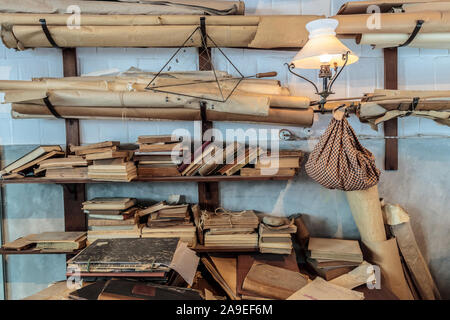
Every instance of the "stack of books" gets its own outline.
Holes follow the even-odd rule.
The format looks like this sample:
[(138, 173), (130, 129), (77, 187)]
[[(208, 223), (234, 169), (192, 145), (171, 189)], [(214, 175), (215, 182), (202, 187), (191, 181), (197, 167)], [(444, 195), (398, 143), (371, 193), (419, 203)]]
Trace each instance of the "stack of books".
[(189, 246), (194, 246), (196, 242), (196, 229), (191, 219), (189, 211), (189, 204), (183, 204), (169, 205), (164, 202), (160, 202), (145, 209), (140, 210), (138, 214), (141, 217), (148, 217), (146, 223), (141, 226), (141, 238), (180, 238), (180, 241), (187, 242)]
[(134, 160), (137, 164), (138, 177), (154, 177), (181, 176), (177, 169), (181, 161), (183, 149), (180, 140), (172, 141), (172, 136), (138, 136), (139, 151), (134, 156)]
[(230, 211), (212, 213), (203, 210), (201, 220), (203, 221), (204, 239), (204, 246), (209, 247), (247, 248), (258, 248), (258, 234), (256, 230), (258, 228), (259, 222), (258, 218), (252, 210), (246, 210), (248, 211), (234, 212), (228, 212)]
[(297, 228), (294, 224), (290, 224), (288, 218), (287, 221), (284, 225), (277, 227), (273, 227), (262, 222), (259, 227), (259, 248), (261, 253), (284, 254), (290, 254), (293, 248), (291, 234), (295, 233), (297, 232)]
[(136, 203), (136, 199), (130, 198), (96, 198), (83, 203), (83, 209), (88, 217), (88, 244), (98, 239), (131, 238), (139, 238), (140, 235), (137, 224), (135, 221), (135, 214), (138, 209), (135, 205)]
[(301, 161), (303, 157), (303, 151), (280, 151), (276, 153), (274, 152), (267, 152), (267, 154), (261, 154), (261, 155), (256, 162), (254, 168), (244, 168), (240, 171), (242, 176), (255, 176), (270, 175), (289, 176), (293, 176), (297, 174), (300, 167)]
[(328, 281), (351, 271), (363, 262), (363, 255), (360, 247), (358, 241), (354, 240), (331, 239), (325, 238), (310, 238), (308, 248), (310, 255), (307, 259), (308, 264), (315, 270), (318, 275)]
[(0, 176), (4, 179), (11, 179), (22, 178), (28, 174), (32, 174), (34, 169), (44, 161), (51, 158), (55, 158), (60, 157), (65, 155), (61, 147), (57, 145), (52, 145), (50, 146), (40, 146), (34, 149), (28, 153), (16, 160), (5, 167), (0, 171)]
[(163, 283), (167, 283), (172, 272), (169, 266), (172, 265), (175, 253), (178, 243), (178, 239), (113, 239), (97, 240), (81, 252), (76, 256), (69, 260), (67, 265), (68, 275), (72, 275), (75, 270), (82, 278), (105, 277), (113, 277), (146, 278), (149, 280)]
[(83, 146), (70, 146), (70, 150), (77, 155), (81, 156), (87, 160), (94, 163), (88, 167), (88, 179), (107, 181), (131, 181), (137, 177), (136, 167), (135, 167), (134, 162), (130, 161), (133, 155), (133, 151), (127, 150), (121, 150), (119, 147), (120, 143), (116, 141), (107, 141)]
[(261, 151), (259, 147), (247, 146), (237, 143), (229, 144), (224, 146), (223, 143), (217, 143), (205, 142), (201, 147), (196, 150), (190, 160), (191, 161), (184, 161), (182, 165), (180, 165), (179, 170), (183, 176), (193, 176), (198, 174), (203, 176), (212, 175), (225, 175), (230, 176), (238, 173), (243, 168), (249, 164), (253, 164)]
[(88, 165), (90, 162), (80, 156), (70, 156), (66, 158), (58, 158), (48, 159), (40, 162), (38, 168), (34, 169), (34, 174), (37, 176), (44, 172), (45, 172), (45, 177), (51, 179), (88, 179)]

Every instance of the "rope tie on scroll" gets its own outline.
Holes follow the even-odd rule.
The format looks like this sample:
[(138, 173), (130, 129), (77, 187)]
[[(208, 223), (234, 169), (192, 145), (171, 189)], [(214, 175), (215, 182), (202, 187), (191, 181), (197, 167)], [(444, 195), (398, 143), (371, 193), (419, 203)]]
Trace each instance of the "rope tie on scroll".
[(56, 43), (53, 38), (48, 28), (46, 21), (46, 19), (40, 19), (39, 21), (41, 25), (43, 31), (47, 39), (51, 45), (55, 48), (60, 48)]
[(48, 97), (44, 97), (46, 98), (43, 98), (43, 101), (48, 110), (58, 119), (62, 119), (63, 118), (56, 110), (50, 101)]
[(406, 42), (401, 45), (398, 46), (401, 47), (405, 47), (409, 45), (416, 37), (420, 31), (425, 21), (423, 20), (418, 20), (415, 28)]

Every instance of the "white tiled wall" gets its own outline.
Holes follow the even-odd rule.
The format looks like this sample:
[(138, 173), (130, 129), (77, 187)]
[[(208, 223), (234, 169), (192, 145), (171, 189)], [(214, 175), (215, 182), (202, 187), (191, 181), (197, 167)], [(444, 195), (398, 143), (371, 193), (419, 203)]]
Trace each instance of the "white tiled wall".
[[(443, 171), (448, 163), (448, 143), (450, 128), (436, 124), (430, 120), (411, 117), (399, 119), (399, 136), (408, 138), (400, 141), (400, 170), (395, 172), (383, 172), (380, 187), (381, 195), (406, 206), (415, 221), (414, 230), (424, 253), (441, 288), (449, 281), (448, 249), (445, 226), (448, 226), (448, 178)], [(285, 202), (289, 212), (307, 212), (314, 220), (315, 231), (325, 228), (337, 216), (347, 217), (343, 224), (344, 232), (332, 230), (326, 235), (344, 236), (352, 233), (356, 227), (351, 223), (347, 223), (351, 216), (342, 192), (325, 190), (302, 175), (295, 184), (284, 187), (283, 183), (237, 184), (221, 184), (221, 196), (224, 205), (239, 210), (250, 201), (253, 206), (266, 211), (278, 204), (288, 189), (290, 194)], [(399, 52), (399, 89), (429, 89), (450, 90), (450, 56), (448, 50), (428, 50), (401, 48)], [(79, 73), (84, 74), (100, 70), (117, 69), (123, 71), (132, 66), (155, 72), (170, 58), (175, 49), (141, 48), (79, 48), (78, 52)], [(137, 121), (96, 121), (82, 120), (81, 125), (81, 143), (92, 143), (107, 139), (134, 143), (140, 134), (169, 134), (175, 129), (182, 128), (192, 133), (199, 132), (199, 126), (191, 122)], [(33, 77), (62, 77), (62, 57), (60, 51), (55, 49), (39, 49), (22, 52), (15, 52), (0, 45), (0, 79), (29, 80)], [(335, 85), (336, 97), (355, 97), (383, 86), (384, 71), (382, 50), (373, 50), (368, 46), (358, 46), (351, 40), (344, 40), (345, 44), (360, 56), (360, 61), (348, 67)], [(10, 105), (0, 105), (0, 145), (65, 144), (64, 120), (13, 120), (10, 116)], [(259, 72), (278, 71), (277, 78), (296, 95), (303, 95), (315, 98), (309, 85), (288, 73), (283, 65), (295, 56), (295, 52), (233, 49), (223, 49), (244, 75), (251, 75)], [(246, 14), (321, 14), (329, 16), (335, 13), (346, 0), (246, 0)], [(375, 131), (352, 116), (350, 123), (359, 135), (371, 139), (363, 143), (376, 154), (378, 162), (382, 163), (383, 151), (383, 130)], [(314, 140), (290, 143), (290, 147), (304, 147), (310, 151), (330, 121), (330, 115), (320, 115), (311, 130)], [(196, 49), (187, 49), (171, 64), (172, 70), (196, 70), (198, 66)], [(213, 58), (216, 69), (237, 73), (217, 50), (213, 50)], [(227, 128), (249, 128), (255, 125), (216, 123), (215, 127), (223, 130)], [(18, 292), (13, 292), (13, 297), (23, 297), (37, 290), (19, 286)], [(290, 128), (299, 136), (306, 136), (304, 128)], [(316, 72), (306, 70), (303, 74), (311, 78), (316, 77)], [(445, 137), (443, 139), (416, 138), (421, 135)], [(155, 198), (155, 190), (149, 190), (148, 197)], [(57, 264), (63, 274), (64, 260)], [(428, 180), (432, 180), (431, 188), (424, 188)], [(272, 128), (267, 125), (262, 125), (258, 128)], [(166, 185), (163, 193), (172, 187)], [(18, 281), (27, 281), (17, 276)]]

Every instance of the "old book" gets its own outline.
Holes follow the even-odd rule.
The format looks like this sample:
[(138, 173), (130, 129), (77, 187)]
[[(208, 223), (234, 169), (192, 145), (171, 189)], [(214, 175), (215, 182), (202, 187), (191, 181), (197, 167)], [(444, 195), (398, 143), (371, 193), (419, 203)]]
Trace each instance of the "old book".
[(37, 242), (36, 245), (36, 249), (38, 249), (46, 251), (56, 250), (57, 251), (73, 251), (85, 247), (87, 238), (88, 237), (84, 236), (83, 237), (74, 241), (63, 241), (65, 242), (60, 241), (52, 242), (53, 241), (43, 242)]
[(252, 162), (258, 157), (259, 149), (260, 148), (249, 147), (243, 154), (239, 155), (236, 161), (237, 163), (231, 167), (226, 170), (225, 170), (223, 174), (225, 174), (229, 176), (234, 174), (246, 165)]
[(208, 231), (206, 231), (204, 237), (204, 243), (205, 247), (227, 247), (238, 248), (242, 247), (247, 248), (258, 248), (258, 233), (242, 234), (228, 234), (224, 235), (216, 234), (212, 234)]
[(76, 155), (79, 156), (95, 153), (101, 153), (111, 151), (116, 151), (118, 150), (118, 146), (113, 146), (109, 147), (97, 148), (81, 150), (75, 152)]
[[(134, 219), (117, 220), (115, 219), (104, 219), (101, 215), (98, 219), (94, 217), (89, 216), (88, 221), (88, 225), (89, 227), (94, 226), (117, 226), (130, 225), (134, 225), (135, 223)], [(115, 217), (117, 216), (112, 216)]]
[(86, 236), (86, 232), (42, 232), (44, 233), (30, 235), (26, 236), (27, 240), (37, 243), (42, 242), (71, 242), (76, 241)]
[(311, 254), (310, 257), (314, 259), (321, 259), (336, 260), (356, 262), (362, 263), (363, 259), (363, 255), (360, 247), (358, 241), (354, 240), (331, 239), (325, 238), (310, 238), (308, 248)]
[(168, 205), (163, 201), (162, 201), (139, 211), (137, 214), (139, 217), (145, 216), (154, 212), (156, 212), (164, 208), (168, 207)]
[(300, 273), (277, 267), (272, 266), (265, 264), (254, 263), (252, 266), (245, 279), (243, 285), (243, 289), (253, 293), (256, 295), (276, 299), (286, 299), (303, 287), (308, 284), (308, 278)]
[(139, 136), (137, 142), (140, 144), (148, 144), (161, 143), (165, 143), (178, 142), (182, 140), (181, 138), (177, 139), (178, 140), (173, 140), (173, 137), (170, 135), (145, 135), (143, 136)]
[(65, 153), (62, 151), (51, 151), (47, 153), (38, 158), (33, 161), (27, 163), (22, 166), (11, 171), (13, 173), (17, 173), (31, 168), (36, 165), (38, 165), (43, 161), (50, 158), (55, 157), (64, 156)]
[(165, 143), (145, 144), (140, 144), (139, 147), (139, 152), (170, 152), (182, 150), (182, 143), (177, 142), (175, 143)]
[(56, 168), (46, 169), (45, 178), (54, 179), (87, 179), (88, 177), (88, 172), (87, 167), (76, 167), (74, 168)]
[(237, 260), (235, 256), (219, 255), (212, 255), (210, 254), (206, 256), (201, 258), (203, 264), (211, 275), (224, 290), (229, 297), (233, 300), (240, 300), (236, 290)]
[(348, 266), (326, 267), (319, 267), (316, 263), (309, 261), (311, 260), (315, 260), (313, 259), (308, 258), (307, 261), (308, 263), (314, 270), (318, 275), (328, 281), (329, 281), (349, 272), (353, 270), (356, 266)]
[(132, 198), (123, 198), (118, 197), (114, 198), (95, 198), (91, 200), (83, 202), (83, 209), (86, 210), (124, 210), (130, 208), (136, 204), (136, 199)]
[(5, 180), (16, 179), (21, 179), (25, 178), (25, 175), (20, 173), (7, 173), (2, 175), (1, 174), (1, 179)]
[(27, 249), (33, 246), (35, 243), (29, 240), (25, 237), (21, 237), (11, 242), (4, 243), (2, 247), (2, 249), (11, 250), (22, 250)]
[(86, 160), (95, 160), (104, 159), (121, 158), (130, 159), (132, 156), (133, 152), (128, 150), (124, 150), (114, 151), (110, 151), (98, 153), (88, 154), (85, 156)]
[(226, 145), (226, 147), (222, 148), (218, 145), (216, 150), (212, 154), (213, 156), (209, 159), (199, 168), (198, 173), (203, 176), (214, 174), (217, 170), (226, 164), (228, 159), (233, 158), (230, 160), (234, 161), (234, 156), (239, 145), (236, 141), (234, 143)]
[(103, 272), (107, 271), (122, 270), (124, 265), (129, 271), (142, 271), (146, 270), (159, 271), (168, 271), (178, 244), (178, 239), (161, 239), (137, 238), (135, 239), (111, 239), (97, 240), (68, 262), (68, 266), (76, 266), (80, 268), (80, 271), (90, 271), (94, 272), (102, 270)]
[(33, 161), (50, 152), (55, 151), (61, 152), (62, 150), (60, 146), (56, 145), (53, 145), (49, 146), (40, 146), (36, 148), (20, 158), (8, 165), (0, 171), (0, 175), (4, 175), (3, 174), (12, 172), (12, 171)]
[(113, 280), (108, 281), (98, 297), (98, 300), (203, 300), (199, 292), (199, 291), (187, 288), (160, 285), (127, 280)]
[(255, 164), (255, 169), (272, 168), (299, 168), (300, 166), (300, 158), (298, 157), (260, 157), (256, 163)]
[(236, 277), (237, 285), (237, 291), (240, 295), (255, 296), (255, 294), (244, 290), (242, 286), (245, 279), (252, 266), (255, 262), (267, 264), (273, 266), (279, 267), (285, 269), (295, 272), (300, 272), (297, 262), (297, 258), (295, 252), (293, 252), (289, 255), (267, 254), (242, 254), (238, 255), (237, 266), (237, 279)]
[(309, 283), (287, 298), (287, 300), (364, 300), (364, 294), (359, 292), (335, 285), (317, 276), (314, 280)]
[(168, 165), (143, 165), (139, 164), (137, 170), (138, 176), (141, 177), (172, 177), (181, 176), (181, 174), (178, 170), (178, 169), (177, 165), (170, 164)]
[(97, 166), (98, 165), (104, 166), (105, 165), (124, 165), (128, 162), (123, 158), (115, 158), (113, 159), (105, 159), (93, 160), (93, 165)]
[(39, 163), (39, 169), (61, 168), (65, 168), (80, 167), (86, 166), (90, 163), (87, 160), (82, 157), (77, 156), (75, 157), (61, 158), (57, 158), (45, 160)]
[(117, 141), (104, 141), (106, 142), (101, 142), (87, 145), (81, 146), (76, 146), (70, 145), (70, 151), (73, 152), (81, 151), (86, 150), (101, 148), (116, 146), (119, 146), (121, 142)]
[(212, 143), (211, 141), (205, 141), (200, 148), (198, 148), (192, 153), (188, 153), (183, 160), (178, 169), (181, 173), (186, 170), (187, 167), (193, 162), (196, 157), (200, 156), (208, 145)]
[(203, 146), (194, 152), (194, 157), (193, 159), (182, 172), (182, 175), (191, 176), (196, 174), (197, 172), (209, 157), (211, 157), (211, 154), (216, 150), (217, 146), (215, 143), (211, 143), (209, 144), (203, 148)]
[[(255, 168), (243, 168), (241, 169), (240, 170), (240, 175), (243, 176), (250, 176), (248, 177), (257, 176), (263, 176), (268, 174), (264, 174), (264, 170)], [(294, 176), (297, 174), (297, 170), (292, 168), (279, 168), (275, 175), (280, 176)]]
[(213, 212), (202, 212), (204, 222), (203, 225), (204, 229), (219, 228), (241, 228), (246, 227), (256, 229), (259, 225), (259, 220), (254, 211), (250, 210), (244, 210), (246, 211), (236, 212), (221, 211)]

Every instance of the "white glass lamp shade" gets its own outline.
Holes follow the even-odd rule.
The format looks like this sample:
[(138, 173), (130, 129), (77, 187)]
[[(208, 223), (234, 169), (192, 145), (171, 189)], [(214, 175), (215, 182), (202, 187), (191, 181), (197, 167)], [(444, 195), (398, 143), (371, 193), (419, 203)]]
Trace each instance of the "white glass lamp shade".
[(336, 65), (340, 67), (344, 65), (345, 61), (342, 56), (349, 52), (347, 65), (357, 62), (359, 58), (355, 55), (338, 39), (337, 39), (335, 31), (339, 23), (336, 19), (319, 19), (319, 20), (315, 20), (307, 24), (306, 27), (309, 32), (309, 39), (308, 41), (295, 57), (291, 63), (297, 68), (308, 69), (319, 69), (323, 65), (331, 65), (332, 67)]

